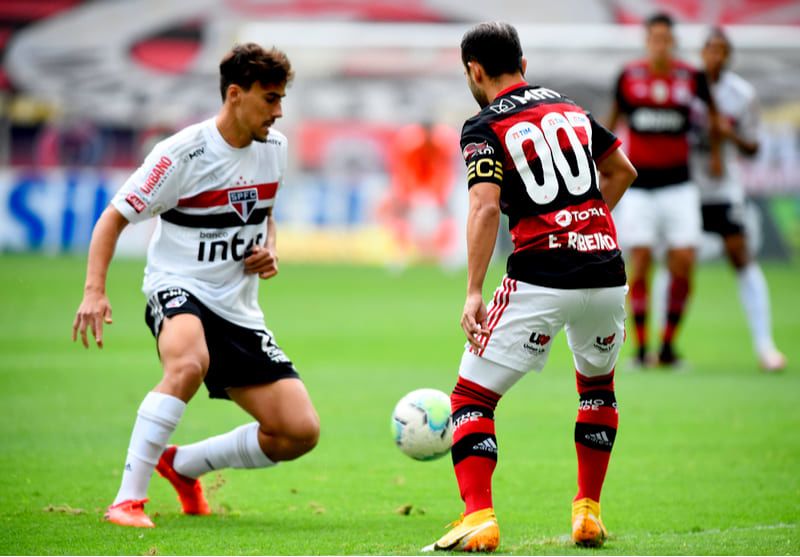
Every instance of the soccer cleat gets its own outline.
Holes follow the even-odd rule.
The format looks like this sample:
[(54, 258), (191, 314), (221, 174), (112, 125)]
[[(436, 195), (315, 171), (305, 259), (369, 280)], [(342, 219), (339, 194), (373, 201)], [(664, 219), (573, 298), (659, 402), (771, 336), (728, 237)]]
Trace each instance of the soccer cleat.
[(435, 543), (423, 548), (422, 552), (437, 551), (484, 552), (492, 552), (496, 550), (499, 544), (499, 528), (493, 508), (486, 508), (462, 517), (449, 525), (452, 529)]
[(598, 547), (602, 546), (608, 535), (600, 517), (600, 503), (588, 498), (584, 498), (573, 502), (572, 511), (572, 540), (578, 545), (586, 547)]
[(760, 354), (759, 360), (762, 370), (766, 372), (778, 372), (783, 370), (787, 364), (787, 359), (781, 352), (776, 349), (770, 349), (772, 350), (765, 351)]
[(140, 500), (127, 500), (114, 505), (109, 506), (104, 516), (104, 520), (118, 525), (143, 528), (154, 528), (155, 525), (152, 521), (144, 512), (144, 505), (149, 499), (144, 499)]
[(667, 343), (662, 345), (658, 355), (658, 364), (661, 366), (675, 368), (681, 368), (683, 365), (683, 361), (674, 350), (671, 344)]
[(175, 470), (173, 466), (175, 455), (177, 451), (177, 446), (169, 446), (162, 454), (156, 467), (157, 473), (169, 481), (176, 490), (184, 514), (199, 515), (208, 515), (212, 513), (203, 492), (202, 486), (199, 480), (187, 477), (180, 474)]
[(638, 347), (635, 355), (632, 360), (633, 366), (638, 369), (643, 369), (649, 367), (650, 363), (646, 350), (647, 349), (643, 346)]

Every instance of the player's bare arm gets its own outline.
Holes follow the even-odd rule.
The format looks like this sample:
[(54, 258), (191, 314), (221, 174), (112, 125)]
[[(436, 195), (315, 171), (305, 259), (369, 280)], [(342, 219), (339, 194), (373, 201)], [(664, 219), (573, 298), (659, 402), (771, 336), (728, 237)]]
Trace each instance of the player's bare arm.
[(633, 165), (625, 154), (621, 149), (617, 148), (597, 164), (597, 168), (599, 172), (600, 176), (599, 186), (603, 199), (610, 209), (613, 210), (625, 192), (637, 176), (637, 172)]
[(722, 139), (731, 141), (742, 155), (749, 156), (755, 155), (758, 151), (760, 145), (757, 140), (750, 140), (739, 133), (734, 125), (727, 118), (719, 117), (719, 133)]
[(86, 277), (83, 299), (77, 311), (72, 330), (72, 338), (74, 342), (79, 334), (84, 347), (89, 348), (87, 329), (90, 329), (98, 348), (103, 348), (103, 324), (112, 324), (112, 309), (106, 293), (106, 280), (108, 270), (119, 236), (128, 223), (124, 216), (111, 205), (103, 212), (94, 229), (90, 243)]
[(278, 274), (278, 257), (276, 249), (276, 225), (270, 208), (267, 218), (267, 240), (263, 246), (258, 245), (253, 246), (251, 254), (244, 260), (245, 268), (245, 272), (251, 274), (258, 273), (261, 279), (268, 279), (273, 277)]
[(470, 344), (481, 349), (481, 344), (478, 337), (489, 333), (486, 324), (487, 312), (482, 293), (484, 281), (494, 248), (499, 224), (500, 212), (500, 189), (496, 183), (482, 182), (471, 187), (469, 199), (469, 212), (467, 224), (468, 275), (467, 294), (461, 321), (461, 325)]

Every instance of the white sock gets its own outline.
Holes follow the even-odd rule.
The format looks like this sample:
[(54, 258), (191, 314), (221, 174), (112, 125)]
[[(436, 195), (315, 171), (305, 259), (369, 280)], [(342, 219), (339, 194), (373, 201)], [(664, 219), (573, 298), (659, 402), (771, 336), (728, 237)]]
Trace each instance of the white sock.
[(666, 324), (667, 318), (670, 288), (672, 276), (665, 266), (658, 265), (653, 274), (650, 289), (650, 294), (652, 317), (651, 319), (655, 319), (655, 326), (657, 330), (662, 330)]
[(193, 444), (178, 447), (173, 464), (174, 468), (179, 474), (192, 478), (196, 478), (212, 470), (218, 470), (226, 468), (266, 468), (276, 464), (263, 453), (258, 441), (259, 424), (255, 422), (238, 427), (227, 433), (209, 438)]
[(761, 268), (757, 263), (751, 262), (737, 274), (741, 301), (745, 311), (756, 351), (760, 354), (776, 349), (772, 337), (770, 309), (768, 287)]
[(126, 462), (119, 491), (113, 504), (117, 504), (126, 500), (144, 500), (155, 467), (167, 443), (170, 436), (177, 426), (183, 414), (186, 404), (178, 398), (158, 392), (149, 392), (139, 407), (129, 445)]

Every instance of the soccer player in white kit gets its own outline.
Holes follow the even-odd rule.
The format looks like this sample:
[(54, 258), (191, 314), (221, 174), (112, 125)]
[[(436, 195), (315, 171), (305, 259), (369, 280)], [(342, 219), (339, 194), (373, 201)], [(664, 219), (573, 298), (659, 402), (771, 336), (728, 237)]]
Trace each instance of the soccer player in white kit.
[(692, 175), (700, 188), (704, 229), (722, 236), (727, 257), (737, 274), (740, 296), (752, 334), (754, 347), (761, 366), (766, 371), (778, 371), (786, 366), (786, 358), (776, 347), (772, 336), (768, 287), (760, 266), (752, 260), (748, 252), (743, 222), (745, 201), (745, 193), (738, 170), (736, 158), (740, 155), (754, 155), (758, 149), (758, 102), (754, 88), (739, 76), (727, 69), (732, 47), (725, 33), (719, 28), (712, 30), (701, 53), (705, 72), (720, 115), (720, 131), (722, 138), (723, 173), (719, 176), (712, 176), (709, 171), (708, 120), (705, 106), (701, 103), (693, 104), (693, 130), (690, 162)]
[[(198, 477), (204, 473), (225, 468), (262, 468), (301, 456), (315, 447), (319, 434), (319, 420), (306, 389), (293, 366), (266, 327), (258, 301), (258, 281), (278, 274), (275, 228), (272, 209), (286, 169), (287, 139), (271, 127), (282, 114), (282, 100), (293, 73), (285, 53), (250, 43), (234, 47), (220, 62), (220, 84), (223, 104), (216, 117), (188, 127), (156, 145), (141, 167), (128, 179), (96, 223), (90, 244), (84, 295), (73, 324), (73, 341), (79, 336), (87, 349), (89, 328), (99, 349), (103, 347), (103, 324), (111, 324), (111, 306), (106, 293), (106, 277), (117, 241), (126, 224), (159, 218), (148, 251), (143, 290), (147, 298), (146, 321), (156, 339), (164, 377), (145, 397), (138, 410), (118, 494), (104, 516), (111, 523), (136, 527), (155, 527), (144, 511), (148, 484), (155, 469), (175, 487), (185, 514), (210, 514)], [(212, 398), (231, 399), (256, 420), (231, 431), (184, 447), (166, 446), (189, 401), (204, 381)]]

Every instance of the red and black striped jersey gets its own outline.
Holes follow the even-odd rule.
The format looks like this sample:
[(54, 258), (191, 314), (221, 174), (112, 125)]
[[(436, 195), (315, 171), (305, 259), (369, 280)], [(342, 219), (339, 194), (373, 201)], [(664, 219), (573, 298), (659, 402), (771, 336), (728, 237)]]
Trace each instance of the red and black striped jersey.
[(461, 145), (467, 167), (469, 187), (482, 182), (494, 183), (500, 187), (500, 207), (508, 217), (514, 249), (508, 260), (507, 271), (510, 278), (553, 288), (589, 288), (624, 285), (626, 280), (623, 261), (618, 247), (616, 231), (609, 209), (600, 194), (596, 163), (620, 146), (619, 140), (576, 103), (552, 90), (522, 82), (503, 91), (477, 115), (464, 123)]
[(695, 97), (709, 104), (711, 97), (705, 75), (684, 62), (673, 60), (667, 73), (655, 74), (646, 60), (632, 62), (624, 68), (617, 81), (615, 97), (620, 111), (626, 118), (629, 130), (628, 155), (638, 172), (638, 177), (631, 186), (650, 189), (681, 183), (689, 180), (688, 158), (689, 154), (688, 134), (690, 129), (690, 108)]

